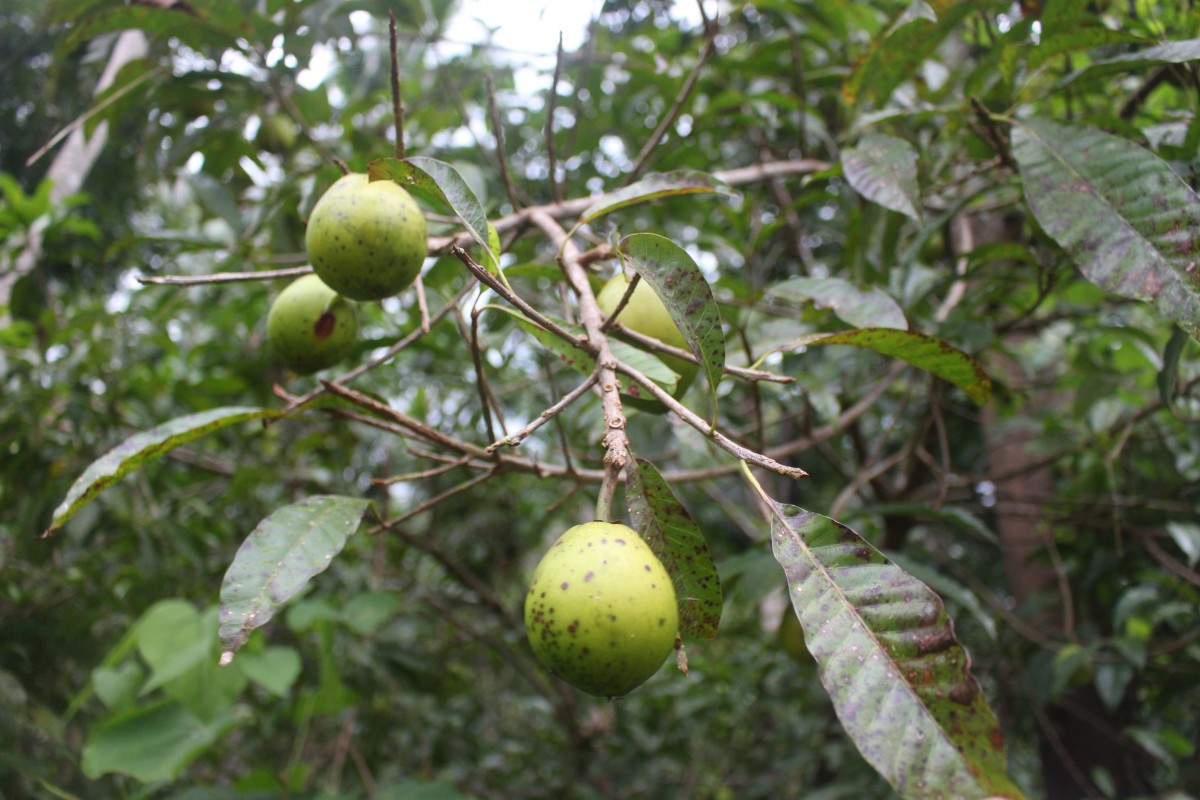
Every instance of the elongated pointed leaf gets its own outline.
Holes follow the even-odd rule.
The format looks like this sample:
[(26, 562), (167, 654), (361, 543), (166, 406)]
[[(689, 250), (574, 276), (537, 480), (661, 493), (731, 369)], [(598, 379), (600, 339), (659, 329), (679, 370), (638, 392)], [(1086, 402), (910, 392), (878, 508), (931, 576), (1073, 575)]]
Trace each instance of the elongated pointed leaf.
[(913, 146), (903, 139), (878, 133), (868, 133), (861, 137), (856, 147), (844, 149), (841, 154), (843, 171), (848, 182), (863, 197), (884, 207), (905, 215), (919, 222), (922, 218), (920, 210), (920, 191), (917, 178), (918, 153)]
[(1089, 280), (1117, 295), (1149, 302), (1191, 335), (1200, 339), (1200, 197), (1163, 161), (1153, 153), (1128, 140), (1088, 127), (1064, 124), (1032, 118), (1013, 126), (1013, 154), (1019, 165), (1027, 202), (1041, 226), (1066, 252)]
[(892, 563), (855, 533), (832, 519), (789, 505), (773, 503), (772, 549), (787, 577), (792, 604), (804, 631), (806, 645), (818, 664), (820, 678), (842, 724), (864, 757), (903, 797), (912, 800), (955, 798), (1023, 797), (1006, 776), (1003, 742), (997, 721), (970, 669), (969, 657), (957, 641), (940, 597)]
[(719, 576), (703, 535), (656, 468), (648, 461), (638, 458), (626, 466), (626, 487), (628, 508), (635, 530), (645, 539), (671, 576), (677, 595), (680, 630), (683, 634), (705, 639), (715, 639), (722, 609), (722, 592)]
[(119, 479), (155, 460), (174, 448), (231, 425), (255, 419), (282, 417), (278, 410), (246, 407), (222, 407), (177, 418), (154, 428), (134, 435), (91, 464), (72, 485), (62, 503), (55, 509), (50, 527), (41, 535), (50, 536), (88, 503)]
[(848, 324), (863, 328), (869, 327), (907, 329), (908, 325), (904, 312), (892, 297), (877, 287), (864, 288), (843, 279), (798, 277), (789, 279), (772, 287), (769, 292), (771, 296), (794, 302), (812, 301), (819, 307), (832, 309), (837, 316)]
[(1118, 54), (1114, 56), (1097, 60), (1085, 67), (1079, 69), (1066, 76), (1057, 84), (1058, 89), (1082, 77), (1096, 79), (1120, 72), (1136, 71), (1160, 64), (1180, 64), (1200, 60), (1200, 39), (1189, 39), (1164, 42)]
[(964, 352), (939, 339), (915, 332), (883, 328), (864, 328), (859, 330), (828, 334), (813, 334), (799, 338), (777, 349), (781, 351), (806, 346), (841, 344), (863, 347), (887, 356), (900, 359), (932, 374), (962, 389), (972, 400), (981, 405), (987, 402), (991, 392), (991, 381), (979, 362)]
[(364, 499), (336, 496), (314, 496), (277, 510), (260, 522), (239, 549), (224, 578), (220, 593), (220, 621), (219, 636), (222, 652), (221, 663), (228, 663), (254, 630), (270, 620), (280, 606), (300, 591), (313, 577), (326, 569), (357, 528), (370, 502)]
[(494, 275), (499, 269), (499, 261), (492, 245), (491, 230), (482, 204), (461, 174), (450, 164), (427, 157), (412, 157), (402, 160), (392, 158), (378, 159), (370, 163), (368, 172), (372, 180), (389, 179), (418, 194), (424, 194), (450, 209), (457, 215), (470, 235), (480, 246), (486, 255), (486, 266)]
[(681, 170), (665, 173), (653, 173), (632, 184), (602, 195), (583, 212), (576, 227), (580, 226), (620, 208), (664, 197), (701, 193), (718, 193), (736, 197), (738, 193), (720, 180), (706, 173), (693, 170)]
[(685, 250), (668, 238), (656, 234), (640, 233), (625, 237), (618, 245), (617, 252), (647, 283), (664, 303), (690, 350), (698, 359), (707, 378), (715, 408), (717, 386), (724, 374), (725, 360), (725, 345), (719, 309), (710, 288), (699, 267)]

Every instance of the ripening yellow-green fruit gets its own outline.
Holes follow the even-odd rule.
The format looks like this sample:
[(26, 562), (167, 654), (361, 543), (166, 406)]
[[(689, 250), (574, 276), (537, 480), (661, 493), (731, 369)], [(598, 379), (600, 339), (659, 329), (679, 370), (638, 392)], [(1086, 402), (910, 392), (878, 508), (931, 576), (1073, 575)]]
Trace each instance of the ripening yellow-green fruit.
[(404, 188), (389, 180), (370, 181), (366, 174), (354, 173), (341, 177), (318, 200), (309, 218), (306, 231), (306, 250), (313, 269), (323, 281), (341, 295), (354, 300), (376, 300), (395, 295), (412, 284), (419, 273), (427, 252), (427, 226), (419, 206)]
[(524, 617), (527, 637), (538, 659), (554, 674), (583, 691), (596, 696), (614, 698), (627, 694), (654, 674), (673, 649), (678, 627), (676, 596), (669, 574), (644, 540), (633, 529), (618, 523), (592, 522), (570, 528), (552, 546), (537, 565), (525, 600)]
[[(617, 317), (626, 328), (687, 351), (688, 345), (663, 302), (645, 280), (640, 280), (628, 302)], [(597, 295), (597, 304), (606, 315), (611, 315), (627, 290), (630, 282), (623, 271), (619, 271), (605, 284)], [(668, 355), (655, 353), (663, 363), (680, 377), (672, 396), (680, 398), (694, 380), (698, 371), (698, 364)], [(666, 411), (662, 403), (652, 397), (640, 386), (627, 380), (623, 392), (623, 401), (638, 409), (658, 413)]]
[(334, 365), (345, 359), (354, 349), (358, 332), (358, 318), (354, 305), (329, 288), (315, 274), (307, 274), (293, 281), (274, 300), (268, 312), (266, 325), (268, 346), (274, 357), (283, 365), (300, 374), (308, 374)]
[(277, 154), (285, 153), (295, 145), (297, 138), (296, 123), (287, 115), (279, 112), (268, 115), (261, 120), (259, 129), (255, 138), (255, 143), (265, 151)]

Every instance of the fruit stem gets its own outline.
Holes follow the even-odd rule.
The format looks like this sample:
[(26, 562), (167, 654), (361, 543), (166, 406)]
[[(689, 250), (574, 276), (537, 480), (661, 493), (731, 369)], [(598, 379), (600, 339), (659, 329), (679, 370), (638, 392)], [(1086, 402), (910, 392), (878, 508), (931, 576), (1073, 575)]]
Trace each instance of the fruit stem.
[(607, 522), (611, 521), (611, 507), (615, 494), (620, 472), (620, 468), (610, 464), (606, 464), (604, 477), (602, 480), (595, 508), (595, 517), (597, 521)]

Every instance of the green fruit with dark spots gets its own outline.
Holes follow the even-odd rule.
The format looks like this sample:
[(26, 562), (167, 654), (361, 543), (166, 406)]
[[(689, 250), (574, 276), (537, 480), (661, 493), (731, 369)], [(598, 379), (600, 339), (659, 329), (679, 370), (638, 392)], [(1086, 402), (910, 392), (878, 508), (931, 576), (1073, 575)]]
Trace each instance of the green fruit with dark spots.
[(326, 284), (345, 297), (357, 300), (376, 300), (395, 295), (412, 284), (419, 273), (427, 252), (427, 226), (420, 208), (406, 190), (390, 180), (369, 181), (367, 174), (348, 174), (335, 182), (316, 203), (307, 224), (306, 250), (314, 271)]
[[(686, 351), (688, 345), (665, 305), (645, 280), (640, 280), (629, 300), (616, 319), (623, 325), (632, 330)], [(608, 281), (597, 295), (597, 304), (606, 315), (611, 315), (626, 292), (630, 282), (623, 272), (619, 272)], [(698, 371), (698, 364), (660, 353), (654, 353), (664, 364), (680, 377), (672, 395), (677, 399), (681, 397), (694, 380)], [(621, 400), (635, 408), (655, 413), (665, 412), (665, 406), (637, 384), (626, 378)]]
[(271, 305), (267, 318), (267, 339), (269, 348), (279, 363), (300, 374), (309, 374), (339, 363), (353, 352), (358, 332), (358, 319), (354, 304), (339, 296), (313, 273), (296, 279), (281, 292)]
[(673, 649), (678, 627), (676, 596), (670, 576), (643, 538), (624, 524), (593, 522), (570, 528), (554, 544), (537, 565), (525, 601), (524, 618), (527, 637), (538, 659), (555, 675), (587, 693), (602, 697), (621, 697), (640, 685), (656, 672)]

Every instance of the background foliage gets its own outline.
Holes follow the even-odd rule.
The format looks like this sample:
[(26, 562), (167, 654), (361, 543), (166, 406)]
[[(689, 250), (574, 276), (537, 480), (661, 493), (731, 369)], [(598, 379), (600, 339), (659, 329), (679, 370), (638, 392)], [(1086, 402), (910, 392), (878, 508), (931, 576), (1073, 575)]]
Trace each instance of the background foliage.
[[(398, 18), (407, 150), (455, 165), (495, 221), (518, 207), (616, 189), (633, 170), (719, 172), (773, 161), (810, 164), (797, 173), (738, 184), (739, 198), (677, 196), (612, 214), (592, 226), (598, 244), (641, 230), (663, 234), (689, 249), (720, 301), (730, 363), (763, 365), (794, 383), (721, 383), (721, 430), (810, 473), (802, 482), (761, 477), (770, 496), (839, 519), (940, 595), (1006, 739), (1009, 776), (1030, 797), (1185, 797), (1199, 793), (1200, 448), (1196, 295), (1200, 20), (1189, 3), (825, 2), (760, 2), (707, 8), (713, 35), (669, 3), (606, 1), (581, 48), (563, 53), (554, 104), (546, 74), (532, 95), (505, 49), (445, 40), (454, 4), (257, 0), (130, 4), (13, 0), (0, 7), (0, 54), (7, 86), (0, 103), (0, 265), (10, 295), (0, 323), (0, 791), (11, 797), (731, 798), (896, 796), (860, 755), (799, 647), (765, 519), (728, 456), (669, 415), (630, 414), (629, 435), (636, 452), (657, 464), (705, 535), (725, 587), (719, 637), (687, 642), (691, 676), (668, 669), (615, 705), (580, 696), (543, 674), (525, 647), (518, 613), (531, 567), (556, 534), (592, 515), (597, 484), (512, 471), (475, 484), (377, 536), (351, 535), (341, 555), (225, 668), (216, 667), (219, 582), (244, 537), (275, 509), (317, 494), (368, 497), (381, 520), (415, 509), (473, 476), (466, 468), (382, 487), (371, 480), (429, 468), (416, 447), (320, 412), (222, 429), (126, 476), (48, 539), (37, 538), (78, 474), (132, 434), (183, 415), (225, 406), (282, 407), (275, 383), (298, 395), (317, 384), (281, 373), (264, 350), (264, 312), (281, 281), (145, 287), (135, 279), (303, 265), (303, 218), (343, 161), (357, 171), (392, 152), (386, 12)], [(353, 387), (480, 446), (488, 443), (470, 350), (470, 306), (443, 320)], [(581, 379), (500, 312), (481, 318), (483, 364), (510, 430), (531, 419)], [(989, 402), (874, 350), (817, 342), (889, 320), (972, 354), (991, 377)], [(521, 444), (520, 455), (596, 473), (602, 455), (600, 406), (588, 397)], [(503, 238), (512, 285), (562, 317), (553, 246), (524, 229)], [(45, 178), (58, 149), (28, 160), (52, 135), (80, 117), (85, 134), (107, 126), (106, 146), (78, 172), (81, 192), (53, 198)], [(411, 293), (364, 307), (363, 359), (419, 327), (417, 301)], [(423, 283), (434, 310), (468, 284), (461, 262), (445, 254), (428, 264)], [(143, 31), (147, 50), (92, 94), (123, 30)], [(256, 135), (265, 118), (283, 113), (299, 135), (287, 148)], [(685, 401), (703, 417), (711, 410), (700, 380)], [(642, 166), (638, 154), (664, 119), (671, 125)], [(544, 136), (552, 104), (555, 161)], [(489, 115), (489, 79), (503, 141)]]

